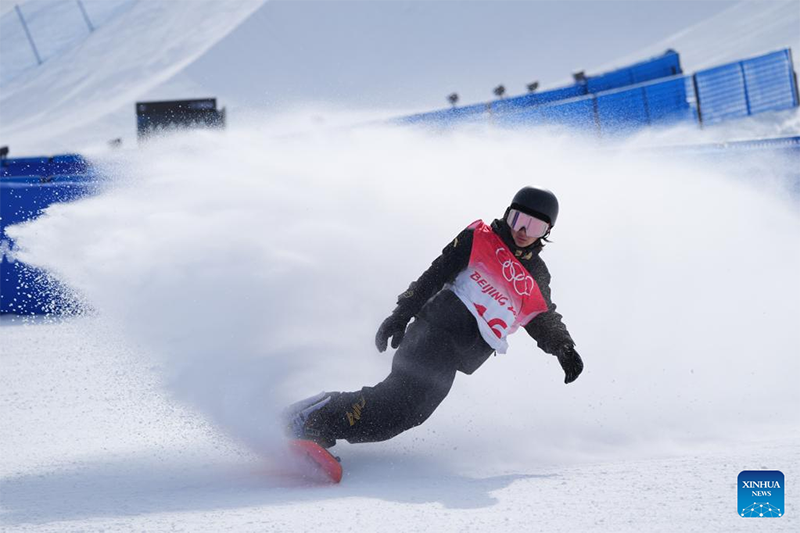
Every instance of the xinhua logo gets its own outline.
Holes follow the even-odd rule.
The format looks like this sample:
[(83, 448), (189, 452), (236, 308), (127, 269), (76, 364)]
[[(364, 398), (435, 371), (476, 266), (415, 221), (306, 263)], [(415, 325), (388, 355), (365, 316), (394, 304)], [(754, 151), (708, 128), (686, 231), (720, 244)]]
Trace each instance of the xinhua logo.
[(738, 477), (738, 513), (741, 517), (752, 518), (771, 518), (782, 517), (784, 513), (784, 476), (782, 472), (771, 470), (761, 471), (742, 471)]

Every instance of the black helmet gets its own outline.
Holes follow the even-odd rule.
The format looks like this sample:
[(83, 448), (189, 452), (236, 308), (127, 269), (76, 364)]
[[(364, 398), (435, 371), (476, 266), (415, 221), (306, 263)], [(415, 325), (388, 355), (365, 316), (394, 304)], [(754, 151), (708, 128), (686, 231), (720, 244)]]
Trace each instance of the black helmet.
[(559, 209), (558, 199), (550, 190), (531, 187), (524, 187), (515, 194), (510, 207), (512, 209), (516, 209), (522, 212), (548, 222), (552, 228), (555, 225)]

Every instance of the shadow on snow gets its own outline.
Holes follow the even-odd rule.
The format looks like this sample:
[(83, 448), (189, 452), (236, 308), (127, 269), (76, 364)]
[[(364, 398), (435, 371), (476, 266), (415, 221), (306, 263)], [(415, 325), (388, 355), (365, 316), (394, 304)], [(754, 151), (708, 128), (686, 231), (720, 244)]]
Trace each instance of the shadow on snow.
[(522, 479), (551, 478), (556, 475), (510, 474), (482, 478), (460, 475), (436, 461), (422, 457), (373, 452), (353, 455), (345, 461), (345, 477), (340, 485), (330, 486), (313, 485), (279, 470), (276, 465), (248, 460), (221, 462), (188, 461), (176, 457), (165, 459), (135, 456), (116, 460), (67, 466), (46, 472), (7, 477), (0, 480), (0, 521), (7, 525), (36, 524), (104, 517), (134, 516), (154, 513), (222, 510), (258, 506), (277, 506), (343, 498), (362, 497), (409, 504), (437, 503), (450, 509), (472, 509), (488, 507), (498, 503), (492, 493)]

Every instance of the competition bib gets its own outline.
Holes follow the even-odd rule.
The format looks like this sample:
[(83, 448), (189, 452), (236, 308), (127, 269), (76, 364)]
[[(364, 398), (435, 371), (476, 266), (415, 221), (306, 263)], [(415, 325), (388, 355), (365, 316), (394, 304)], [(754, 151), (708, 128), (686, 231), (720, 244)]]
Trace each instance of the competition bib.
[(452, 285), (451, 289), (475, 317), (483, 339), (499, 353), (505, 353), (508, 346), (506, 337), (528, 322), (537, 315), (547, 310), (547, 305), (534, 279), (503, 242), (484, 221), (478, 220), (469, 226), (473, 231), (473, 243), (468, 267), (457, 276)]

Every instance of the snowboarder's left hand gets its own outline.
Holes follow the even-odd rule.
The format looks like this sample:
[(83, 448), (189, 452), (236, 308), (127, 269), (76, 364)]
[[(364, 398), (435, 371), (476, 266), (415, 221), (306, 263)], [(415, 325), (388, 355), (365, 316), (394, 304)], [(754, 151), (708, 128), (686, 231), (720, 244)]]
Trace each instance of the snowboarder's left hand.
[(404, 336), (406, 327), (411, 318), (406, 318), (395, 312), (382, 323), (376, 335), (376, 346), (379, 352), (384, 352), (387, 348), (387, 344), (390, 337), (392, 338), (391, 344), (392, 348), (398, 348)]
[(562, 367), (565, 373), (565, 384), (568, 384), (576, 380), (583, 370), (583, 363), (580, 356), (572, 345), (567, 344), (561, 349), (557, 355), (558, 360)]

